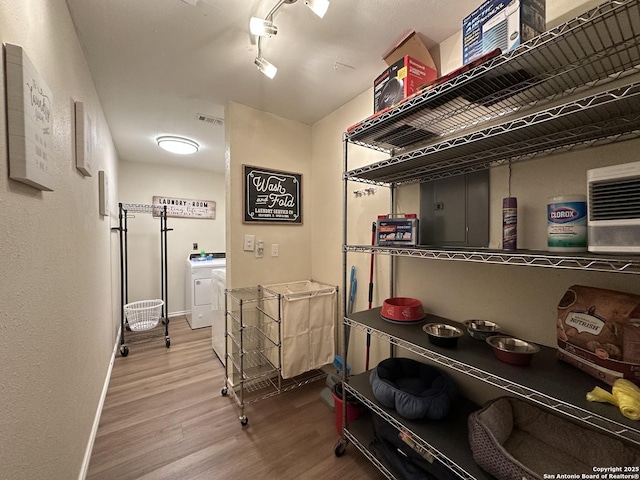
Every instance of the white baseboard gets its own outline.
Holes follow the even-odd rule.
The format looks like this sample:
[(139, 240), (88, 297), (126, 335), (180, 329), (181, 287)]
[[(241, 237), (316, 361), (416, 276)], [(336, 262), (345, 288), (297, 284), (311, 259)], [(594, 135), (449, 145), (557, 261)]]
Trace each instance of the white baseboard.
[(168, 315), (170, 319), (173, 317), (183, 316), (187, 314), (187, 311), (179, 311), (175, 312), (170, 312)]
[(102, 412), (115, 359), (119, 348), (120, 334), (120, 328), (116, 337), (116, 338), (104, 384), (94, 420), (89, 440), (78, 479), (81, 480), (85, 480), (87, 475), (91, 456)]

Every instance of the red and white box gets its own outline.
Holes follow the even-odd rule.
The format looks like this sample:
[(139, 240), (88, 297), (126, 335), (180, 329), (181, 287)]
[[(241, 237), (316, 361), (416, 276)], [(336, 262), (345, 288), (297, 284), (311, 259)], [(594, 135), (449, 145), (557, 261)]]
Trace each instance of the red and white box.
[(403, 58), (392, 64), (386, 69), (374, 80), (374, 113), (395, 105), (419, 90), (419, 88), (437, 79), (437, 72), (434, 68), (430, 67), (406, 54)]

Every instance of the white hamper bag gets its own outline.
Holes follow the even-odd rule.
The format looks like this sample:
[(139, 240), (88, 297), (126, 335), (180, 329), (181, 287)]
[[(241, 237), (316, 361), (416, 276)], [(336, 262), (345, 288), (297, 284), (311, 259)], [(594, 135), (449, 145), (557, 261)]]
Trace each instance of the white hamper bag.
[(335, 355), (334, 339), (335, 323), (337, 312), (337, 290), (335, 286), (312, 281), (302, 281), (290, 283), (264, 286), (265, 292), (281, 294), (281, 378), (290, 378), (332, 363)]

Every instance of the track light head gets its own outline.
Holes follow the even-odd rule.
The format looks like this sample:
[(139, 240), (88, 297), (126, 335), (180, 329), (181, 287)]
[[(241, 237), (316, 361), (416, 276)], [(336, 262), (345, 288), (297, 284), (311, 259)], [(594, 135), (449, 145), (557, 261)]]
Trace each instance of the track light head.
[(272, 64), (262, 57), (257, 57), (254, 62), (260, 71), (266, 76), (271, 79), (273, 79), (277, 72), (277, 68)]
[(305, 5), (307, 5), (318, 17), (323, 18), (327, 11), (330, 3), (329, 0), (305, 0)]
[(278, 31), (278, 27), (274, 25), (272, 21), (256, 17), (251, 17), (249, 26), (251, 34), (259, 36), (269, 36), (276, 35)]
[[(273, 23), (273, 18), (275, 14), (284, 4), (294, 4), (297, 0), (279, 0), (269, 12), (264, 19), (257, 17), (251, 17), (250, 22), (250, 30), (252, 34), (258, 36), (257, 45), (257, 56), (254, 62), (260, 71), (272, 80), (277, 72), (277, 68), (262, 56), (262, 37), (266, 36), (268, 37), (277, 34), (278, 29)], [(330, 0), (304, 0), (305, 5), (311, 9), (318, 17), (323, 18), (330, 4)]]

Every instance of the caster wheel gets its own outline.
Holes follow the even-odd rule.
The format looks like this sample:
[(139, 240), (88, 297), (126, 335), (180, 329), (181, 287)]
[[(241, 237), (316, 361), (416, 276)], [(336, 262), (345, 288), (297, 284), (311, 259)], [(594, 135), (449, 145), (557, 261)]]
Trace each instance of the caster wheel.
[(221, 394), (222, 396), (226, 396), (228, 392), (227, 388), (226, 387), (221, 389)]
[(346, 444), (343, 440), (339, 440), (336, 444), (334, 448), (334, 452), (336, 457), (341, 457), (345, 452), (346, 448)]
[(126, 345), (122, 345), (120, 348), (120, 352), (122, 357), (126, 357), (129, 353), (129, 350), (127, 346)]
[(169, 348), (171, 344), (169, 337), (166, 337), (165, 342), (166, 347)]
[(246, 426), (248, 423), (248, 417), (247, 417), (243, 415), (239, 419), (242, 426)]

